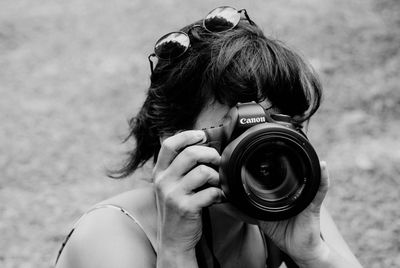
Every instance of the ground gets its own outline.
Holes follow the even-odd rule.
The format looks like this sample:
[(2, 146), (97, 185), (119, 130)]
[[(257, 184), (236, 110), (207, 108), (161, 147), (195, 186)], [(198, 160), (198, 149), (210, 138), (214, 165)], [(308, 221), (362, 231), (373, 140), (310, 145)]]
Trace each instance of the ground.
[[(135, 114), (144, 96), (150, 70), (146, 57), (152, 52), (154, 41), (164, 34), (202, 17), (214, 7), (228, 2), (206, 0), (197, 2), (166, 0), (151, 1), (61, 0), (3, 0), (0, 4), (0, 207), (0, 266), (5, 268), (18, 267), (51, 267), (60, 243), (75, 219), (93, 204), (116, 193), (130, 189), (139, 183), (130, 178), (118, 181), (105, 177), (105, 171), (119, 164), (131, 143), (120, 143), (128, 131), (127, 120)], [(240, 8), (245, 7), (253, 20), (262, 27), (268, 36), (282, 40), (296, 49), (309, 60), (321, 77), (325, 90), (324, 100), (321, 108), (309, 126), (309, 136), (321, 159), (327, 160), (331, 176), (331, 187), (327, 200), (327, 205), (345, 238), (361, 262), (367, 267), (400, 267), (400, 201), (398, 192), (400, 184), (400, 75), (400, 2), (396, 0), (348, 0), (260, 1), (232, 1), (228, 4)]]

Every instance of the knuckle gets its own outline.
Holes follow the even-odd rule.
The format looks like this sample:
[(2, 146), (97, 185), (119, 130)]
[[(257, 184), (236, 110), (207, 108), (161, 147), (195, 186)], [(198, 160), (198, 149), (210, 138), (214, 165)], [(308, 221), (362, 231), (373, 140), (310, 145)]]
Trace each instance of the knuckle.
[(175, 195), (173, 191), (166, 191), (164, 194), (164, 202), (170, 207), (175, 207), (177, 203), (178, 204), (180, 203), (177, 200), (177, 198), (176, 193)]
[(213, 184), (214, 185), (220, 184), (219, 183), (219, 172), (214, 169), (213, 168), (206, 165), (199, 165), (198, 168), (199, 169), (198, 171), (200, 176), (207, 179), (208, 182)]
[(167, 138), (162, 142), (161, 146), (165, 149), (169, 151), (175, 151), (173, 139), (173, 137), (169, 137)]
[(190, 205), (190, 202), (179, 202), (177, 208), (178, 214), (182, 217), (186, 218), (191, 217), (196, 214), (197, 211)]
[(173, 191), (168, 191), (164, 196), (164, 202), (167, 208), (168, 207), (171, 211), (175, 211), (178, 215), (183, 216), (187, 215), (192, 212), (191, 211), (190, 207), (187, 202), (182, 202), (183, 200)]
[(200, 175), (209, 177), (211, 175), (210, 168), (207, 166), (203, 164), (202, 164), (197, 167), (198, 171), (200, 174)]
[(186, 158), (191, 159), (196, 159), (197, 152), (197, 148), (194, 146), (189, 146), (184, 149), (182, 153), (183, 153)]
[(187, 206), (187, 202), (180, 202), (178, 203), (177, 204), (177, 209), (179, 212), (179, 214), (184, 215), (190, 212), (190, 209), (188, 205)]
[(166, 175), (165, 172), (157, 172), (157, 176), (153, 177), (154, 179), (154, 184), (157, 191), (159, 191), (163, 189), (165, 183), (164, 183), (166, 179)]
[(182, 131), (184, 132), (180, 132), (179, 134), (182, 138), (182, 139), (186, 140), (190, 138), (191, 137), (190, 132), (186, 131)]
[(166, 206), (170, 209), (174, 211), (179, 210), (182, 202), (181, 202), (183, 197), (184, 196), (180, 195), (178, 191), (175, 190), (177, 189), (173, 187), (169, 187), (171, 188), (164, 190), (163, 195), (163, 201)]

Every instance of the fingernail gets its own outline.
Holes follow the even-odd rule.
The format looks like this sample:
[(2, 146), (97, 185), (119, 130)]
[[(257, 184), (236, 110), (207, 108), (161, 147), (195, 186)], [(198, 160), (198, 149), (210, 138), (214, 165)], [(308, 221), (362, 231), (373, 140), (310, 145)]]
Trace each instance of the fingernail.
[(198, 144), (202, 144), (206, 142), (207, 140), (207, 139), (206, 135), (204, 131), (199, 131), (198, 134), (197, 133), (199, 139), (201, 139), (198, 143)]

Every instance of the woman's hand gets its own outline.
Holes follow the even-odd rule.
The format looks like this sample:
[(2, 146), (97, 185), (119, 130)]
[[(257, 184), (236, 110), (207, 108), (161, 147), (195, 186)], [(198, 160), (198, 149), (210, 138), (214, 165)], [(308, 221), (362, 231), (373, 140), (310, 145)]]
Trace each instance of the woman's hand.
[(287, 220), (274, 222), (266, 222), (260, 221), (259, 224), (261, 228), (267, 236), (269, 236), (278, 247), (285, 252), (298, 264), (306, 264), (321, 260), (330, 252), (327, 246), (321, 238), (320, 223), (320, 209), (327, 192), (329, 183), (328, 174), (325, 162), (321, 162), (321, 181), (319, 189), (314, 199), (308, 207), (298, 215)]
[(219, 173), (208, 165), (218, 166), (220, 162), (220, 156), (216, 150), (207, 146), (195, 145), (202, 143), (206, 139), (204, 131), (192, 130), (182, 132), (168, 138), (163, 141), (153, 173), (158, 214), (158, 266), (172, 266), (177, 267), (181, 265), (187, 267), (196, 266), (195, 257), (195, 247), (202, 234), (202, 225), (201, 214), (202, 208), (221, 202), (222, 196), (222, 190), (218, 188), (219, 182)]

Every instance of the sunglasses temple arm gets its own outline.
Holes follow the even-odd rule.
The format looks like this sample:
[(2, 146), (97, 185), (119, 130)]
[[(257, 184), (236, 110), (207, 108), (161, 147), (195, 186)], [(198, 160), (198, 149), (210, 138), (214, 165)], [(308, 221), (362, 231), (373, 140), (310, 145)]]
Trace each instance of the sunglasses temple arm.
[(239, 12), (243, 12), (246, 18), (249, 22), (251, 25), (255, 25), (255, 24), (250, 18), (248, 15), (247, 11), (245, 10), (247, 9), (243, 9), (239, 10)]
[(153, 53), (149, 55), (148, 58), (150, 64), (151, 74), (153, 74), (154, 66), (154, 64), (151, 58), (156, 56), (157, 55)]

